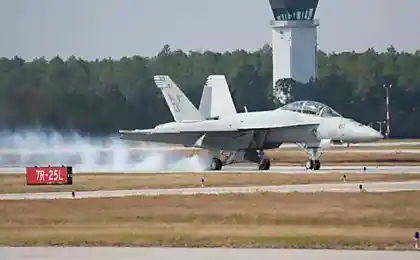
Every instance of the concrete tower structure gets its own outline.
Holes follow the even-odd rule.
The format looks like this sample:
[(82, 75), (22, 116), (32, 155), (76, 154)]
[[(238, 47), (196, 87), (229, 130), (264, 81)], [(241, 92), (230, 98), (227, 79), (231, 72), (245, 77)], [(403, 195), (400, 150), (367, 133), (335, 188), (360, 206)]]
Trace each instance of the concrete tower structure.
[[(317, 33), (318, 21), (314, 17), (319, 0), (269, 0), (270, 5), (275, 19), (270, 22), (272, 29), (273, 70), (273, 88), (279, 79), (290, 78), (301, 83), (305, 83), (317, 77), (317, 60), (316, 56), (317, 50)], [(278, 98), (282, 100), (281, 93), (277, 93)]]

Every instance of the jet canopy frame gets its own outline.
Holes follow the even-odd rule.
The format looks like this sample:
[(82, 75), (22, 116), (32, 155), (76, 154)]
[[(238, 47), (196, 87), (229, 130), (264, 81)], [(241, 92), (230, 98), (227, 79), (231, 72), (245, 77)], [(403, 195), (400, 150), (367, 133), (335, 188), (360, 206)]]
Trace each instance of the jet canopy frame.
[(315, 115), (317, 116), (324, 117), (341, 117), (343, 116), (330, 107), (322, 103), (315, 101), (307, 100), (303, 100), (301, 101), (296, 101), (288, 104), (280, 108), (281, 109), (296, 112)]

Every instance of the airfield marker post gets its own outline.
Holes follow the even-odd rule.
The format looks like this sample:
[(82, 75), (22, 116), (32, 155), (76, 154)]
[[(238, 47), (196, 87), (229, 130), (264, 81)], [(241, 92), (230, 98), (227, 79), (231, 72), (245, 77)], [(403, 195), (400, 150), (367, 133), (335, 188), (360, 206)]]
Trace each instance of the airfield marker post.
[(419, 249), (419, 243), (420, 235), (419, 231), (416, 231), (414, 234), (415, 246), (414, 244), (415, 249)]
[(392, 85), (388, 85), (384, 84), (383, 87), (384, 88), (386, 89), (386, 101), (385, 99), (386, 105), (386, 138), (389, 138), (390, 132), (390, 120), (389, 103), (389, 89), (392, 88)]
[(203, 189), (204, 185), (204, 177), (201, 177), (201, 181), (200, 179), (201, 183), (201, 186)]

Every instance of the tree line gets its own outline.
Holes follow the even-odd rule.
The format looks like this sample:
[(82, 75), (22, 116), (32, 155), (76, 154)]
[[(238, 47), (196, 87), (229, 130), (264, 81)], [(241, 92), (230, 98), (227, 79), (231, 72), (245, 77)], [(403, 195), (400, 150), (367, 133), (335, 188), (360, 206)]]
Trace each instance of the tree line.
[[(73, 56), (65, 60), (59, 57), (48, 60), (42, 57), (28, 62), (19, 57), (0, 59), (0, 125), (2, 129), (17, 129), (31, 127), (48, 127), (60, 130), (73, 129), (85, 134), (93, 135), (115, 133), (120, 129), (149, 128), (172, 119), (162, 95), (153, 82), (153, 76), (157, 74), (168, 74), (184, 91), (198, 108), (203, 86), (208, 75), (213, 74), (225, 74), (238, 111), (242, 111), (245, 104), (249, 111), (272, 109), (282, 105), (273, 95), (272, 80), (272, 50), (268, 44), (253, 52), (241, 50), (221, 53), (208, 51), (203, 52), (174, 50), (166, 44), (155, 57), (124, 57), (118, 60), (107, 59), (88, 61)], [(415, 53), (398, 52), (391, 46), (386, 52), (378, 53), (373, 48), (361, 53), (352, 52), (330, 53), (318, 51), (319, 78), (307, 84), (301, 84), (288, 79), (277, 82), (277, 87), (282, 88), (286, 87), (291, 96), (288, 101), (305, 99), (319, 101), (329, 105), (343, 115), (378, 128), (377, 121), (385, 121), (385, 92), (384, 85), (392, 85), (390, 92), (391, 138), (420, 137), (420, 117), (417, 113), (420, 109), (420, 50)]]

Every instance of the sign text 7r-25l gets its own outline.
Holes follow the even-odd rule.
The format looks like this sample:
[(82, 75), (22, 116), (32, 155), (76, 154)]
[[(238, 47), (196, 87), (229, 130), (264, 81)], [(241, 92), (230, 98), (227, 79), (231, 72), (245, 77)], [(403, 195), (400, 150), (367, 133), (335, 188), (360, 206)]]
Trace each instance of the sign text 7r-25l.
[(61, 166), (59, 167), (26, 167), (26, 175), (27, 185), (72, 185), (72, 167), (65, 167)]

